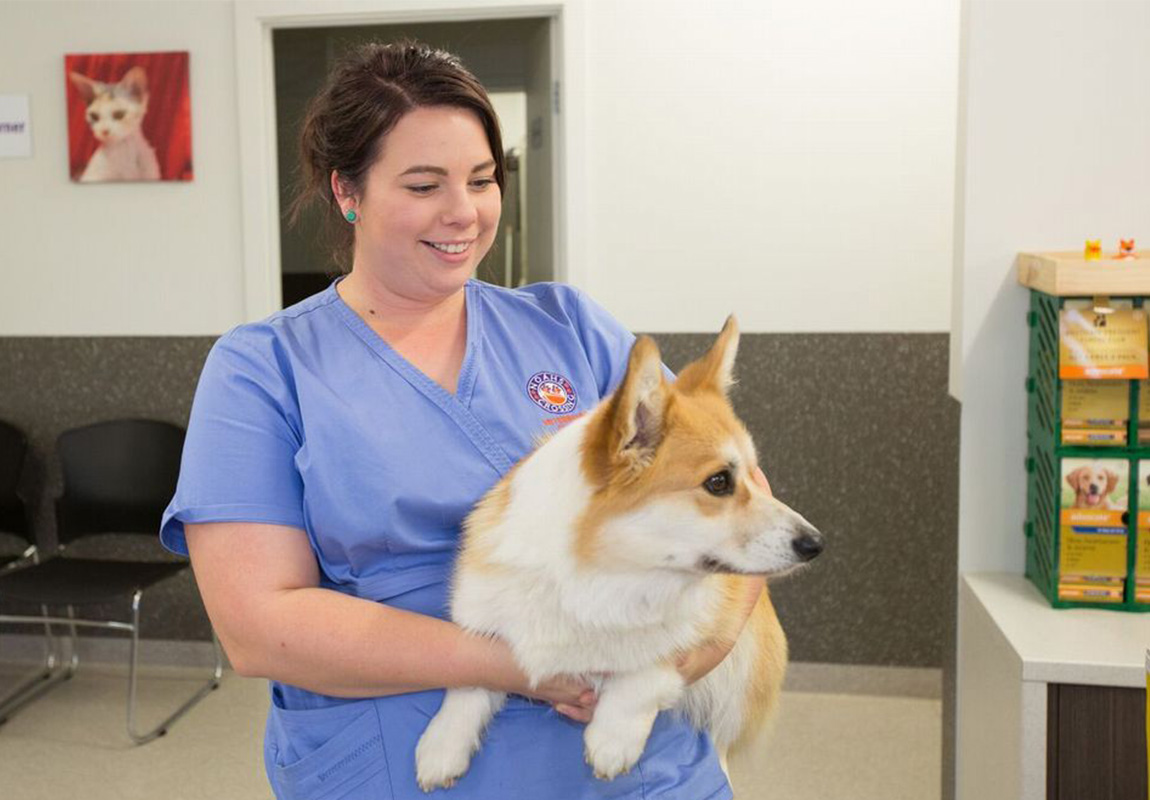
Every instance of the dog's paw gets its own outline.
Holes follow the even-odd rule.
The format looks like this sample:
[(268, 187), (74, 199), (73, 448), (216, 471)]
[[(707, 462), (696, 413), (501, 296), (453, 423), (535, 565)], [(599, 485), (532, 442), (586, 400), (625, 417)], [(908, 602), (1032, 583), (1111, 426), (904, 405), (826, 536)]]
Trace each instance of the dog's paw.
[(638, 721), (616, 721), (612, 723), (596, 718), (587, 727), (584, 737), (586, 762), (590, 765), (596, 777), (603, 780), (611, 780), (631, 770), (641, 757), (649, 735), (651, 726), (650, 722)]
[(419, 786), (425, 792), (430, 792), (438, 788), (450, 788), (468, 770), (473, 750), (472, 740), (456, 731), (450, 730), (447, 725), (436, 724), (437, 720), (433, 720), (418, 742), (416, 749), (416, 775)]

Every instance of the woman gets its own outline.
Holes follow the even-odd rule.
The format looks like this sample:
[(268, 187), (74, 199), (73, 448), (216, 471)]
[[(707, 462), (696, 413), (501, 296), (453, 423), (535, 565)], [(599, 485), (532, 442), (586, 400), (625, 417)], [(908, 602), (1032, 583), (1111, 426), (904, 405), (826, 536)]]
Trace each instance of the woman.
[[(414, 745), (441, 701), (443, 687), (481, 685), (518, 695), (493, 722), (471, 768), (449, 795), (456, 798), (731, 797), (708, 738), (667, 713), (660, 716), (639, 767), (612, 782), (597, 781), (583, 762), (582, 729), (594, 710), (595, 695), (583, 681), (563, 676), (532, 689), (502, 642), (468, 635), (444, 618), (446, 583), (461, 522), (474, 503), (561, 417), (587, 411), (621, 378), (633, 336), (595, 304), (568, 286), (546, 284), (510, 292), (470, 279), (497, 231), (504, 172), (498, 123), (484, 90), (453, 56), (411, 43), (365, 46), (342, 59), (309, 110), (301, 138), (307, 188), (328, 204), (351, 269), (327, 290), (259, 323), (240, 326), (218, 340), (205, 365), (192, 411), (179, 486), (164, 519), (161, 538), (168, 548), (189, 554), (212, 622), (236, 672), (272, 681), (264, 760), (278, 798), (421, 798), (414, 776)], [(532, 401), (524, 386), (539, 371), (559, 372), (572, 388), (569, 410)], [(687, 654), (680, 667), (689, 680), (701, 677), (726, 654), (712, 649)]]

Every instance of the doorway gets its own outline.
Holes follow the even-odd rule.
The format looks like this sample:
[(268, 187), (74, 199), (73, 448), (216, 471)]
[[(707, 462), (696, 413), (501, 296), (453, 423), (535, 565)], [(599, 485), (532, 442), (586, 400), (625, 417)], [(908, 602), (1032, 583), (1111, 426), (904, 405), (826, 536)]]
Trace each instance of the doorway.
[[(507, 178), (500, 226), (493, 245), (475, 276), (489, 283), (510, 287), (557, 278), (554, 200), (557, 191), (554, 124), (556, 80), (552, 74), (551, 17), (472, 21), (272, 29), (279, 209), (290, 207), (298, 177), (298, 134), (308, 100), (319, 90), (333, 62), (347, 50), (368, 41), (393, 41), (407, 36), (457, 55), (488, 90), (500, 119), (507, 166)], [(320, 222), (328, 209), (313, 207), (292, 227), (282, 213), (279, 222), (280, 266), (283, 308), (326, 288), (339, 271), (326, 248)]]

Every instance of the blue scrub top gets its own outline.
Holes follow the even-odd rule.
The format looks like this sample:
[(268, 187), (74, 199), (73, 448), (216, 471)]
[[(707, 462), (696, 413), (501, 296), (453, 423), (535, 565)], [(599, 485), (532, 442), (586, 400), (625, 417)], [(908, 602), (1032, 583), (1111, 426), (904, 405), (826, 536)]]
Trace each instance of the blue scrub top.
[[(480, 497), (533, 448), (536, 439), (591, 408), (622, 379), (634, 337), (598, 305), (569, 285), (538, 284), (511, 291), (472, 280), (466, 285), (467, 347), (455, 394), (449, 393), (394, 351), (330, 288), (261, 322), (239, 326), (217, 341), (206, 361), (194, 400), (176, 493), (164, 515), (160, 540), (172, 551), (187, 555), (184, 523), (243, 521), (293, 526), (305, 530), (317, 556), (324, 588), (446, 619), (447, 584), (463, 519)], [(632, 772), (607, 783), (594, 778), (583, 759), (582, 726), (526, 698), (512, 697), (491, 724), (467, 774), (452, 789), (433, 793), (457, 800), (569, 798), (731, 798), (731, 793), (709, 739), (672, 713), (660, 713), (644, 756)], [(276, 796), (290, 800), (329, 798), (424, 798), (414, 778), (414, 746), (442, 700), (442, 690), (360, 700), (330, 697), (272, 681), (264, 760)]]

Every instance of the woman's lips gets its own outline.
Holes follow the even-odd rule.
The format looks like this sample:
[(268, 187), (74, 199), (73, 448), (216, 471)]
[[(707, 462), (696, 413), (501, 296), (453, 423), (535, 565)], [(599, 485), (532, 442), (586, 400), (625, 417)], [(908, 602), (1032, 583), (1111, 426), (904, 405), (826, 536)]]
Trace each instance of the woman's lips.
[(463, 242), (455, 242), (433, 243), (425, 240), (420, 242), (425, 246), (439, 259), (452, 264), (460, 263), (469, 259), (473, 248), (475, 244), (474, 240)]

